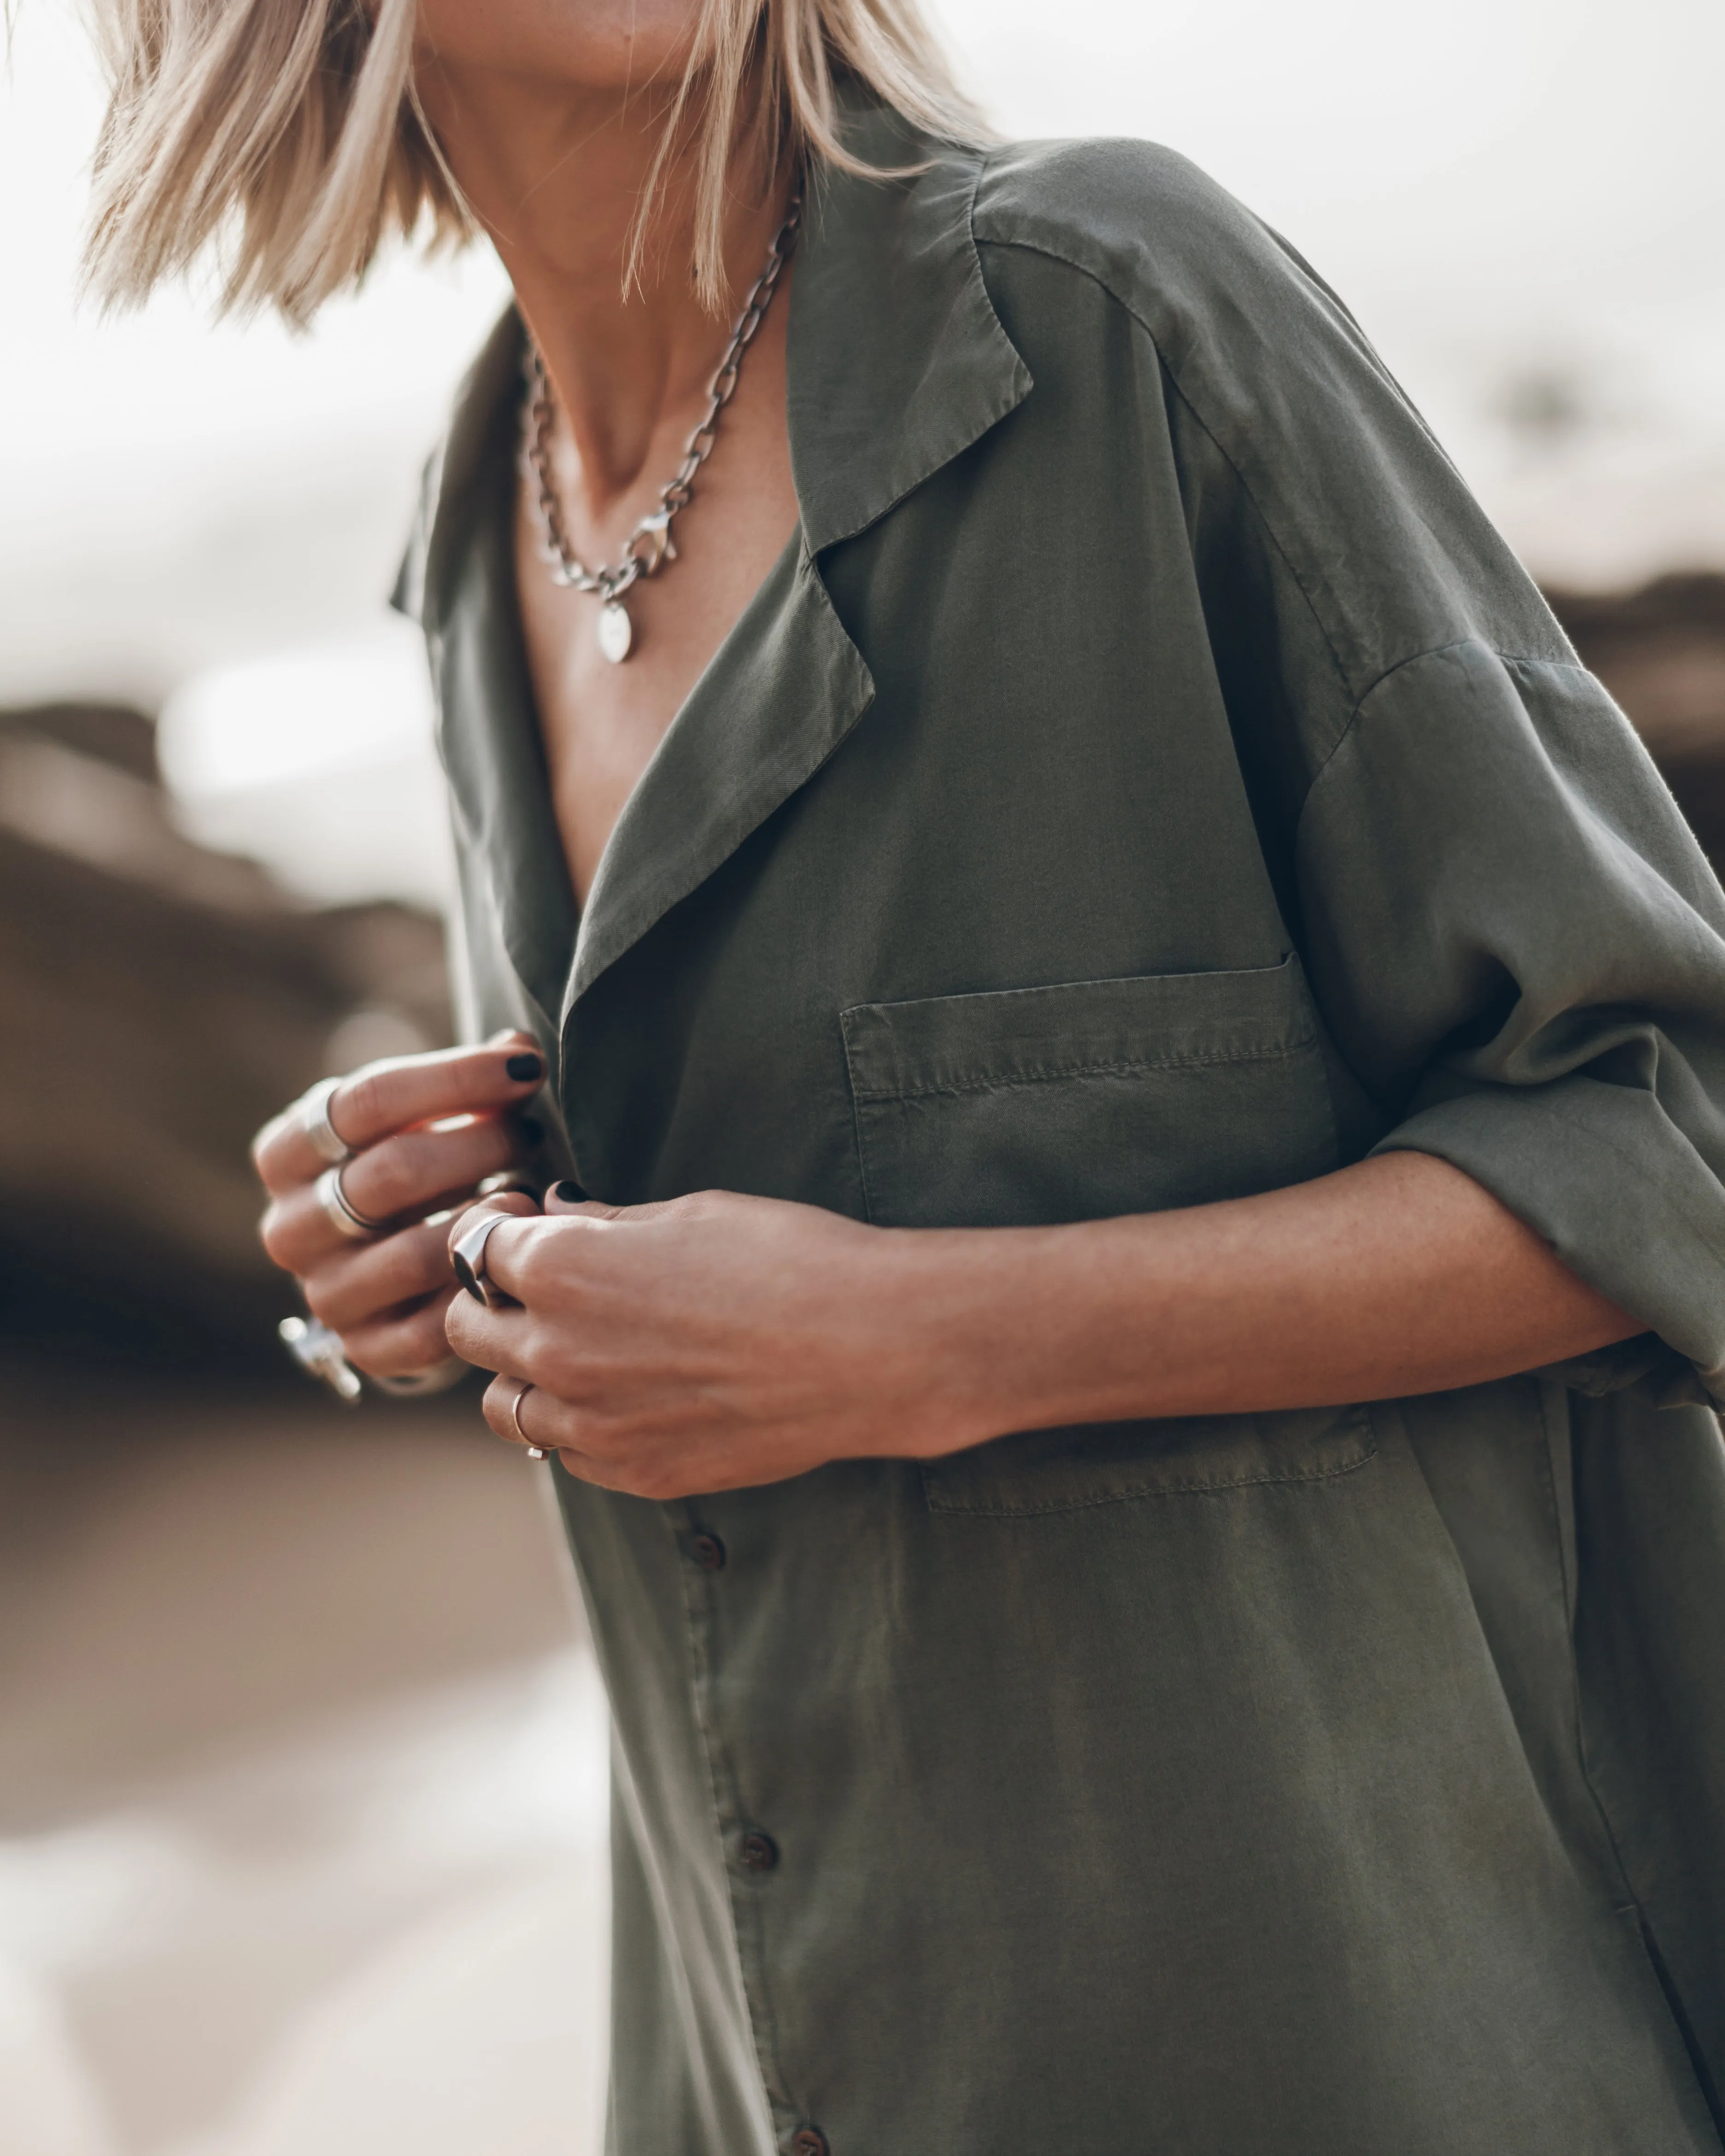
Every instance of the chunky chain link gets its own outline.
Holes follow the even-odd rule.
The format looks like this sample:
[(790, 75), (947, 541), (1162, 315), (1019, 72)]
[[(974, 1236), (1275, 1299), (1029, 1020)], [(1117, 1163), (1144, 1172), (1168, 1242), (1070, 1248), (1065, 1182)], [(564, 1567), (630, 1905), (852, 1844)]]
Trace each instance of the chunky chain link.
[(614, 565), (590, 570), (576, 556), (567, 537), (549, 458), (556, 413), (549, 380), (536, 346), (529, 336), (523, 358), (526, 393), (522, 408), (522, 469), (540, 536), (538, 552), (557, 583), (614, 603), (639, 579), (655, 574), (665, 562), (678, 558), (671, 528), (674, 517), (691, 501), (696, 478), (716, 444), (719, 418), (737, 388), (742, 357), (760, 326), (795, 241), (803, 205), (799, 190), (770, 246), (764, 267), (752, 286), (709, 388), (706, 412), (685, 441), (682, 463), (661, 491), (655, 508), (639, 521)]

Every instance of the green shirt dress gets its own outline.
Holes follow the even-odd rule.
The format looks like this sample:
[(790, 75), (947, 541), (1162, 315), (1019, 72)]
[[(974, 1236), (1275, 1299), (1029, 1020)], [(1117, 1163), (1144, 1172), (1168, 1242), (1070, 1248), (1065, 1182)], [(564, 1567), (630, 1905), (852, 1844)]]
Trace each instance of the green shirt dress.
[(665, 1504), (555, 1479), (614, 1712), (614, 2151), (623, 2156), (1717, 2156), (1725, 2071), (1725, 1457), (1710, 1399), (1725, 1389), (1725, 898), (1647, 757), (1341, 303), (1290, 248), (1177, 156), (1132, 141), (953, 151), (855, 100), (855, 146), (909, 177), (818, 182), (790, 290), (788, 413), (800, 528), (689, 697), (627, 804), (578, 916), (559, 847), (521, 641), (510, 540), (521, 330), (506, 316), (465, 387), (397, 595), (427, 633), (461, 857), (460, 973), (471, 1027), (526, 1026), (550, 1055), (567, 1167), (595, 1197), (627, 1204), (720, 1186), (908, 1226), (1050, 1223), (1195, 1204), (1295, 1183), (1390, 1147), (1435, 1153), (1476, 1177), (1650, 1330), (1600, 1357), (1467, 1391), (1308, 1411), (1035, 1430), (941, 1460), (842, 1462), (772, 1486)]

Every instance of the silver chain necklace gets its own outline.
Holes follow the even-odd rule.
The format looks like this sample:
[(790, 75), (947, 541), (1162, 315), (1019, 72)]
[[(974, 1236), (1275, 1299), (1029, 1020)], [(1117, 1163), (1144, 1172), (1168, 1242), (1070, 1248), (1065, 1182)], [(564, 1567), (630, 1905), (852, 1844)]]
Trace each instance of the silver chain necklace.
[(620, 665), (634, 645), (633, 622), (622, 600), (634, 583), (679, 557), (671, 528), (675, 516), (692, 498), (694, 480), (715, 445), (720, 415), (736, 392), (742, 356), (759, 328), (793, 244), (803, 202), (798, 191), (771, 244), (763, 269), (751, 289), (711, 382), (705, 416), (686, 439), (682, 464), (661, 491), (655, 509), (638, 521), (615, 564), (593, 570), (583, 564), (569, 544), (550, 462), (550, 443), (556, 414), (550, 385), (539, 351), (529, 335), (523, 359), (526, 392), (521, 411), (521, 466), (539, 534), (538, 552), (557, 584), (601, 597), (596, 633), (600, 649), (608, 660)]

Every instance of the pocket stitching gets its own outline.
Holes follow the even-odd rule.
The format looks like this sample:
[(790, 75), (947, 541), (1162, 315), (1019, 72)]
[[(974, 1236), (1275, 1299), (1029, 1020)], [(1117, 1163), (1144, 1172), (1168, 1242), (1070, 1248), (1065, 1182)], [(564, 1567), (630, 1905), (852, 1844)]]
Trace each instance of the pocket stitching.
[(939, 1097), (961, 1097), (1000, 1090), (1078, 1077), (1192, 1069), (1278, 1060), (1304, 1053), (1317, 1046), (1316, 1034), (1309, 1034), (1296, 1040), (1260, 1049), (1243, 1049), (1206, 1055), (1199, 1053), (1151, 1059), (1038, 1067), (1010, 1075), (962, 1083), (902, 1089), (863, 1088), (857, 1085), (853, 1065), (851, 1072), (854, 1103), (870, 1104)]
[(937, 1468), (940, 1462), (918, 1462), (926, 1507), (931, 1513), (1002, 1519), (1019, 1518), (1092, 1509), (1106, 1505), (1164, 1496), (1219, 1494), (1244, 1488), (1334, 1481), (1358, 1471), (1375, 1458), (1378, 1450), (1377, 1431), (1368, 1407), (1358, 1408), (1355, 1415), (1365, 1443), (1358, 1457), (1334, 1466), (1236, 1476), (1227, 1480), (1148, 1483), (1095, 1496), (1020, 1505), (942, 1502), (929, 1484), (930, 1467)]

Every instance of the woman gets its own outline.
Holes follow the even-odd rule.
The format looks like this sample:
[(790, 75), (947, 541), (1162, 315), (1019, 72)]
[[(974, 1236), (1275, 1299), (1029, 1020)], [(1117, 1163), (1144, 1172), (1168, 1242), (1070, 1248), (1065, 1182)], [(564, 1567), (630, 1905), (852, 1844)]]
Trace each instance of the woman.
[[(1291, 251), (1177, 157), (1134, 143), (990, 147), (906, 0), (383, 1), (369, 20), (307, 0), (116, 3), (119, 88), (102, 161), (95, 264), (113, 290), (140, 291), (238, 213), (230, 294), (305, 313), (414, 218), (492, 237), (517, 295), (465, 388), (398, 594), (426, 629), (462, 860), (462, 980), (475, 1049), (371, 1069), (293, 1107), (259, 1138), (267, 1244), (363, 1371), (399, 1380), (457, 1354), (487, 1370), (493, 1430), (558, 1461), (556, 1480), (616, 1716), (614, 2147), (625, 2156), (1140, 2150), (1349, 2156), (1716, 2150), (1725, 2041), (1721, 1445), (1707, 1399), (1725, 1385), (1725, 900), (1639, 747), (1337, 300)], [(543, 1101), (562, 1179), (457, 1219), (465, 1295), (433, 1214), (519, 1159), (525, 1102)], [(750, 342), (726, 354), (726, 321), (759, 275)]]

